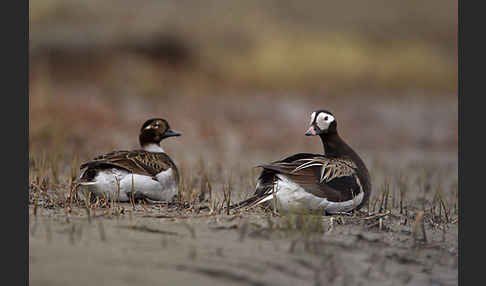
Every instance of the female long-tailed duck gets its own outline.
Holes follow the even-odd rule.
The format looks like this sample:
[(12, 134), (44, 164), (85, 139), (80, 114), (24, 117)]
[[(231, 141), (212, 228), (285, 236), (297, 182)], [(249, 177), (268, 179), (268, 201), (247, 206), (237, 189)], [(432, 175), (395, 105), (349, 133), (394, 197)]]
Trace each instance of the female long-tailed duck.
[(370, 196), (371, 186), (368, 171), (363, 161), (351, 147), (345, 143), (338, 134), (337, 127), (337, 121), (331, 112), (324, 110), (319, 110), (312, 113), (310, 127), (304, 135), (311, 136), (320, 136), (324, 149), (324, 154), (299, 153), (282, 160), (258, 166), (264, 168), (259, 177), (254, 195), (248, 199), (232, 206), (233, 209), (252, 206), (263, 203), (271, 204), (275, 196), (277, 208), (286, 211), (297, 210), (320, 211), (332, 214), (348, 212), (362, 207)]
[(142, 148), (141, 150), (125, 151), (116, 151), (96, 157), (92, 160), (82, 164), (80, 168), (82, 172), (78, 183), (78, 191), (84, 194), (92, 193), (94, 196), (112, 198), (123, 202), (130, 201), (131, 196), (135, 199), (143, 199), (152, 203), (157, 202), (170, 201), (177, 195), (179, 182), (179, 174), (176, 166), (169, 156), (165, 153), (160, 144), (163, 139), (174, 136), (180, 136), (181, 134), (172, 130), (165, 119), (155, 118), (146, 121), (140, 129), (139, 142)]

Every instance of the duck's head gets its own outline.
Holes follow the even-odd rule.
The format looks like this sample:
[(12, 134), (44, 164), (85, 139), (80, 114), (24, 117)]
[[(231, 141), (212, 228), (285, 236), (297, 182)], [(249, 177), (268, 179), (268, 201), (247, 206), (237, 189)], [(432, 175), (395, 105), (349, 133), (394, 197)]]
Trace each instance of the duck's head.
[(159, 118), (154, 118), (146, 121), (142, 126), (140, 132), (139, 138), (141, 147), (150, 144), (160, 144), (161, 141), (166, 138), (176, 136), (180, 136), (181, 134), (171, 129), (167, 121), (167, 120)]
[(326, 110), (319, 110), (312, 113), (311, 116), (310, 126), (305, 135), (308, 136), (312, 136), (319, 135), (337, 133), (337, 123), (335, 118), (333, 114)]

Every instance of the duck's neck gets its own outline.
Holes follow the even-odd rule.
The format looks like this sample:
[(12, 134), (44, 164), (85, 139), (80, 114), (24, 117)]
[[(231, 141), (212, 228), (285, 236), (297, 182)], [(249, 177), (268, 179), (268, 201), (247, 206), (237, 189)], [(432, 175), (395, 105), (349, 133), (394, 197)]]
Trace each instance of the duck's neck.
[(333, 132), (335, 133), (323, 134), (320, 135), (324, 150), (324, 154), (328, 156), (335, 157), (348, 157), (352, 159), (360, 168), (367, 169), (363, 161), (353, 149), (339, 136), (337, 132)]
[(352, 148), (346, 144), (344, 140), (339, 136), (337, 132), (333, 132), (335, 133), (320, 134), (322, 145), (323, 143), (324, 154), (334, 157), (345, 156), (351, 156), (356, 154)]
[(370, 187), (370, 183), (368, 178), (369, 174), (366, 166), (358, 154), (336, 133), (324, 134), (320, 135), (324, 150), (324, 154), (331, 157), (347, 157), (354, 161), (362, 172), (360, 176), (366, 185), (366, 196), (370, 195), (367, 193)]
[(147, 151), (148, 152), (162, 153), (165, 152), (164, 150), (159, 144), (155, 143), (147, 143), (142, 145), (143, 150)]
[(351, 159), (357, 166), (361, 171), (357, 173), (360, 180), (363, 186), (364, 192), (364, 196), (362, 201), (363, 205), (369, 198), (371, 187), (371, 182), (369, 178), (369, 173), (367, 167), (357, 153), (347, 144), (344, 141), (337, 133), (323, 134), (320, 135), (324, 150), (324, 154), (331, 157), (347, 157)]

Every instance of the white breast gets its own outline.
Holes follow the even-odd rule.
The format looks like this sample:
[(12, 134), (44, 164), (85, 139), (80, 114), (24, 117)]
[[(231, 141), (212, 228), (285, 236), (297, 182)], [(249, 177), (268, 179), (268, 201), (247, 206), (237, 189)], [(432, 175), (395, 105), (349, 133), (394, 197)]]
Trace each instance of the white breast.
[(168, 197), (172, 197), (178, 194), (178, 183), (176, 180), (175, 174), (172, 168), (168, 169), (168, 170), (161, 172), (160, 173), (156, 175), (156, 177), (159, 183), (164, 191), (163, 194), (160, 194), (160, 199), (158, 200), (168, 200)]

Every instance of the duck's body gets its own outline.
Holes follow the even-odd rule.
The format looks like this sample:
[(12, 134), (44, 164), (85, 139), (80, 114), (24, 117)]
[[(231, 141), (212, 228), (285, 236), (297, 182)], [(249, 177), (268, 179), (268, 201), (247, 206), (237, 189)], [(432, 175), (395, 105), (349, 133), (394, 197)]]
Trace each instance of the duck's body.
[(143, 149), (130, 151), (116, 151), (96, 157), (80, 166), (83, 171), (80, 176), (78, 190), (86, 196), (90, 193), (94, 196), (117, 200), (124, 202), (134, 199), (143, 199), (150, 202), (161, 202), (170, 201), (177, 195), (179, 182), (179, 175), (177, 167), (172, 160), (159, 145), (162, 139), (173, 136), (179, 136), (180, 134), (171, 130), (164, 119), (150, 119), (142, 127), (140, 137), (140, 143)]
[(330, 111), (319, 111), (312, 114), (311, 127), (305, 135), (320, 135), (326, 154), (318, 154), (300, 153), (272, 163), (261, 165), (263, 170), (258, 179), (255, 194), (250, 198), (234, 206), (234, 208), (248, 207), (263, 203), (273, 205), (280, 210), (289, 211), (321, 211), (332, 214), (352, 211), (354, 209), (358, 209), (368, 200), (371, 187), (367, 169), (361, 158), (337, 135), (336, 122)]

